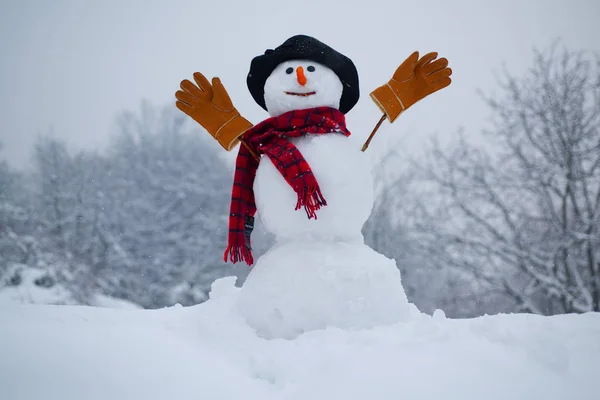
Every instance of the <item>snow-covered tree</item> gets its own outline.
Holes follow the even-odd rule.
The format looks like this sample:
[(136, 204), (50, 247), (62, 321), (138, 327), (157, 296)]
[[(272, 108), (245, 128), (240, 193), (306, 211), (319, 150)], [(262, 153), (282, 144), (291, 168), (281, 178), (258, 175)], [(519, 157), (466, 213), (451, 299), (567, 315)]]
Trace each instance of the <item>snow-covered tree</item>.
[[(27, 302), (35, 302), (31, 297), (31, 289), (52, 287), (56, 282), (55, 275), (45, 267), (45, 263), (50, 257), (40, 245), (36, 232), (37, 219), (38, 215), (31, 201), (31, 185), (25, 174), (14, 171), (4, 162), (0, 162), (0, 290), (4, 293), (10, 293), (8, 297), (16, 297)], [(56, 296), (52, 299), (57, 302), (61, 302), (60, 296)]]
[(532, 68), (524, 78), (517, 78), (507, 73), (501, 81), (501, 96), (485, 98), (493, 113), (495, 126), (485, 133), (489, 151), (462, 138), (445, 150), (436, 144), (424, 169), (434, 189), (429, 198), (438, 200), (428, 204), (429, 225), (422, 224), (422, 241), (428, 244), (428, 251), (441, 264), (451, 266), (462, 273), (470, 275), (491, 296), (502, 296), (507, 311), (523, 311), (543, 314), (600, 311), (600, 61), (586, 55), (552, 47), (546, 52), (536, 52)]
[[(50, 288), (57, 284), (68, 292), (70, 302), (93, 305), (98, 294), (127, 300), (148, 307), (164, 307), (175, 303), (194, 304), (206, 300), (209, 287), (215, 279), (229, 275), (236, 275), (243, 279), (250, 269), (245, 265), (232, 266), (223, 262), (223, 254), (226, 246), (233, 163), (228, 164), (220, 146), (198, 126), (171, 106), (158, 111), (145, 104), (140, 113), (124, 112), (119, 119), (119, 132), (114, 136), (106, 153), (98, 154), (88, 151), (72, 153), (64, 142), (49, 136), (40, 137), (35, 147), (35, 167), (31, 175), (19, 175), (0, 163), (0, 268), (3, 275), (16, 275), (25, 268), (37, 269), (26, 276), (40, 276), (40, 285)], [(257, 254), (263, 252), (268, 242), (257, 225), (255, 244)]]
[(115, 138), (107, 155), (108, 164), (103, 178), (104, 208), (108, 211), (102, 230), (104, 239), (111, 250), (107, 273), (109, 291), (118, 297), (135, 300), (147, 307), (156, 307), (174, 303), (191, 304), (206, 300), (210, 284), (217, 278), (235, 273), (229, 264), (225, 264), (222, 259), (227, 233), (227, 221), (232, 172), (220, 154), (221, 150), (212, 138), (192, 125), (188, 126), (186, 117), (170, 107), (158, 112), (145, 104), (139, 115), (124, 113), (119, 120), (120, 131)]
[[(192, 304), (205, 301), (213, 280), (228, 275), (235, 275), (242, 279), (250, 272), (248, 266), (225, 264), (223, 254), (226, 246), (233, 163), (228, 163), (220, 146), (196, 124), (173, 107), (157, 110), (146, 104), (139, 113), (127, 112), (120, 115), (118, 133), (113, 137), (107, 152), (99, 154), (88, 151), (70, 152), (65, 142), (49, 136), (40, 137), (35, 146), (35, 168), (31, 174), (17, 174), (4, 163), (0, 164), (0, 280), (7, 276), (35, 276), (41, 286), (65, 288), (70, 303), (94, 304), (98, 294), (127, 300), (148, 307), (164, 307), (175, 303)], [(259, 224), (253, 236), (256, 254), (260, 255), (270, 243)]]
[(18, 277), (7, 276), (9, 270), (12, 264), (19, 263), (26, 263), (30, 261), (32, 255), (31, 242), (28, 230), (27, 215), (26, 209), (23, 206), (24, 194), (24, 190), (21, 186), (22, 182), (22, 178), (17, 172), (12, 170), (6, 162), (0, 160), (0, 286), (7, 280), (18, 280)]
[(88, 303), (97, 288), (92, 268), (94, 257), (91, 253), (92, 249), (98, 247), (98, 238), (94, 229), (94, 218), (97, 211), (95, 206), (93, 185), (94, 179), (94, 170), (90, 168), (87, 154), (81, 153), (74, 156), (69, 152), (64, 142), (49, 136), (41, 136), (35, 146), (35, 154), (36, 168), (32, 175), (32, 206), (34, 217), (36, 242), (41, 252), (36, 267), (45, 268), (48, 274), (48, 286), (53, 281), (68, 287), (75, 299), (83, 304)]

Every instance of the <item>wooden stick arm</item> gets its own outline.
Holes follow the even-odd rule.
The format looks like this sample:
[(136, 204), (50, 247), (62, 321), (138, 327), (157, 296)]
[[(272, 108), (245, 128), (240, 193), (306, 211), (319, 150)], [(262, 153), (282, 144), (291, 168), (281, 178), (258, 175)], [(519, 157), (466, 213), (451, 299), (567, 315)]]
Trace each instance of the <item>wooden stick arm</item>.
[(239, 140), (242, 145), (246, 147), (246, 148), (251, 154), (255, 159), (256, 161), (260, 161), (260, 157), (255, 153), (247, 142), (242, 138), (239, 139)]
[(367, 140), (364, 144), (362, 148), (363, 153), (368, 147), (375, 134), (378, 130), (382, 124), (385, 119), (388, 117), (384, 113), (378, 122), (369, 136)]

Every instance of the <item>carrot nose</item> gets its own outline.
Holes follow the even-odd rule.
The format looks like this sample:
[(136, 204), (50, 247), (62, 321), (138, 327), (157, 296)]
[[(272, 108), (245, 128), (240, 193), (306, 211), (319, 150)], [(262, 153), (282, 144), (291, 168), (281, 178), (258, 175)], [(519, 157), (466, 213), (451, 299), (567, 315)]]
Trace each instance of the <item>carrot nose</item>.
[(302, 86), (303, 86), (307, 83), (307, 79), (304, 73), (304, 70), (302, 66), (298, 66), (300, 67), (297, 67), (296, 72), (298, 83)]

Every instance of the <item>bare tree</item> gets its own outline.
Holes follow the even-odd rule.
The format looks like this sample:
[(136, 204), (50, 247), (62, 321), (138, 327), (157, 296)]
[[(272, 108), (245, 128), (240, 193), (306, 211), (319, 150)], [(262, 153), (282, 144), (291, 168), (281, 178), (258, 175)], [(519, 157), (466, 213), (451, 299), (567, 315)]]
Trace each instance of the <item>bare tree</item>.
[(547, 314), (600, 311), (600, 63), (598, 58), (589, 58), (584, 52), (560, 51), (554, 46), (545, 52), (536, 51), (532, 68), (524, 78), (519, 79), (506, 72), (500, 80), (502, 97), (484, 97), (494, 116), (493, 128), (483, 133), (489, 144), (488, 150), (475, 146), (460, 135), (460, 140), (445, 151), (436, 143), (429, 157), (422, 167), (439, 202), (423, 208), (429, 223), (420, 225), (420, 231), (432, 257), (474, 277), (490, 293), (500, 294), (512, 303), (505, 311), (520, 311)]

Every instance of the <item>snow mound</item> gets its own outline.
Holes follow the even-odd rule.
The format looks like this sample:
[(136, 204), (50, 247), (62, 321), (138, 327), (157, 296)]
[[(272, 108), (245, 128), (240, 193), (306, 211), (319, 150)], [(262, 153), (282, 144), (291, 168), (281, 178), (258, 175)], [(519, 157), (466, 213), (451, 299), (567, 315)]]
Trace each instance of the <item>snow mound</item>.
[(401, 282), (400, 273), (394, 261), (376, 252), (362, 242), (352, 243), (340, 242), (326, 243), (306, 241), (277, 244), (259, 259), (244, 283), (239, 296), (238, 307), (241, 314), (260, 336), (267, 338), (282, 338), (291, 339), (304, 332), (331, 327), (346, 329), (361, 329), (396, 323), (408, 319), (409, 304)]
[(331, 328), (310, 331), (290, 340), (260, 338), (236, 311), (240, 292), (233, 277), (216, 281), (208, 302), (192, 307), (174, 307), (158, 310), (120, 310), (79, 306), (24, 305), (0, 304), (0, 399), (185, 399), (276, 399), (297, 400), (366, 399), (503, 399), (596, 399), (598, 394), (597, 375), (600, 368), (600, 313), (547, 317), (521, 314), (490, 316), (464, 320), (447, 320), (442, 312), (436, 312), (433, 317), (420, 313), (412, 305), (407, 320), (390, 325), (358, 330)]

